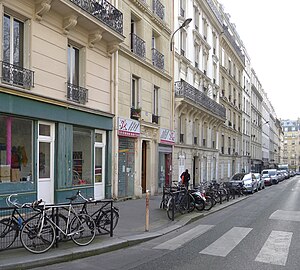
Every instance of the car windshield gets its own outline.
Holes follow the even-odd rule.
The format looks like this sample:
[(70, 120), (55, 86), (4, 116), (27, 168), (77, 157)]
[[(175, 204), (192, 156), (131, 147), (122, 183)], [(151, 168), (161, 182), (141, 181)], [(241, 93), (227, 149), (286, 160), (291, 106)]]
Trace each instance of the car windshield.
[(276, 175), (276, 171), (269, 171), (269, 175), (271, 176)]
[(270, 176), (268, 174), (264, 174), (263, 173), (262, 178), (268, 178)]
[(232, 178), (231, 180), (234, 181), (241, 181), (245, 175), (246, 174), (240, 173), (239, 174), (235, 174)]

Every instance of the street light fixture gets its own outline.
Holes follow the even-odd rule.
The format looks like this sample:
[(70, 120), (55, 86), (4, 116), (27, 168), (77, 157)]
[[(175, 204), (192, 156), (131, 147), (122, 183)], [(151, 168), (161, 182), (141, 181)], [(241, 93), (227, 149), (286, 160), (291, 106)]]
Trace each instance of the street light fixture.
[(179, 28), (174, 31), (171, 37), (170, 46), (170, 51), (174, 50), (173, 49), (172, 42), (173, 42), (173, 38), (176, 32), (177, 32), (181, 29), (188, 25), (192, 20), (192, 18), (187, 18), (182, 24)]

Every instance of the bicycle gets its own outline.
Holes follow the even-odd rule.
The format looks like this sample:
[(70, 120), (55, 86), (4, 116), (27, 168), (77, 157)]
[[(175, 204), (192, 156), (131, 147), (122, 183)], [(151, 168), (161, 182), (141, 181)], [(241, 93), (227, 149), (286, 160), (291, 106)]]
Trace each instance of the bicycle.
[(13, 207), (12, 211), (9, 217), (6, 217), (0, 220), (0, 250), (6, 249), (10, 247), (15, 241), (19, 235), (23, 225), (25, 222), (23, 215), (25, 215), (21, 213), (20, 209), (32, 207), (32, 203), (27, 203), (21, 204), (17, 202), (17, 200), (12, 201), (11, 198), (14, 196), (18, 196), (18, 194), (10, 194), (6, 199), (6, 203), (9, 207)]
[(100, 234), (106, 234), (111, 232), (111, 219), (112, 221), (112, 230), (114, 230), (118, 223), (119, 217), (119, 210), (117, 207), (113, 206), (112, 205), (112, 209), (106, 207), (111, 203), (111, 200), (106, 201), (104, 200), (101, 201), (104, 202), (103, 206), (96, 211), (91, 214), (88, 212), (87, 207), (88, 203), (92, 202), (96, 203), (98, 202), (91, 198), (88, 199), (83, 196), (80, 191), (79, 189), (76, 194), (72, 198), (74, 199), (81, 198), (84, 202), (83, 206), (80, 212), (80, 213), (84, 213), (90, 215), (93, 219)]
[[(31, 252), (37, 254), (45, 252), (49, 250), (54, 244), (57, 236), (56, 231), (57, 229), (59, 234), (61, 233), (66, 237), (70, 237), (74, 243), (80, 246), (84, 246), (90, 244), (95, 237), (96, 230), (95, 229), (95, 223), (92, 217), (86, 214), (82, 213), (77, 214), (72, 205), (72, 199), (67, 206), (68, 211), (67, 222), (65, 228), (63, 229), (52, 220), (53, 216), (48, 215), (45, 203), (42, 207), (37, 207), (43, 201), (39, 200), (37, 206), (34, 206), (33, 205), (33, 209), (39, 213), (32, 217), (27, 220), (24, 224), (22, 228), (20, 236), (21, 242), (26, 249)], [(71, 214), (73, 216), (71, 219)]]

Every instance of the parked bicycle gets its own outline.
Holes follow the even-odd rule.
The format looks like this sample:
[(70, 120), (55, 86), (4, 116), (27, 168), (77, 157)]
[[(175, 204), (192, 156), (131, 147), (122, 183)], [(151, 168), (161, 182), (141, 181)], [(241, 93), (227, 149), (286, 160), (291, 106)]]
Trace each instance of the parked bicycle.
[(20, 204), (16, 199), (12, 201), (12, 197), (18, 196), (18, 194), (10, 194), (6, 199), (6, 204), (10, 207), (12, 211), (9, 216), (4, 218), (0, 220), (0, 250), (6, 249), (10, 247), (15, 241), (20, 234), (20, 232), (25, 221), (24, 216), (22, 209), (32, 207), (32, 203), (28, 203)]
[[(48, 213), (45, 203), (41, 206), (35, 205), (31, 206), (37, 213), (25, 222), (22, 228), (20, 238), (23, 245), (27, 250), (33, 253), (43, 253), (50, 249), (54, 244), (57, 236), (56, 231), (57, 229), (59, 234), (62, 234), (66, 237), (70, 237), (75, 244), (82, 246), (90, 244), (95, 237), (96, 229), (95, 223), (92, 217), (84, 213), (79, 213), (77, 214), (73, 207), (72, 202), (73, 201), (70, 197), (70, 202), (67, 207), (68, 211), (67, 221), (62, 228), (53, 221), (53, 215)], [(42, 200), (37, 203), (40, 204)]]
[[(88, 209), (88, 204), (91, 202), (97, 203), (98, 202), (91, 198), (88, 199), (84, 197), (80, 191), (79, 189), (76, 194), (71, 198), (78, 199), (76, 198), (81, 198), (84, 202), (84, 203), (80, 212), (80, 213), (84, 213), (90, 215), (93, 219), (97, 228), (99, 233), (101, 234), (105, 234), (109, 233), (116, 228), (119, 218), (119, 210), (118, 208), (114, 206), (110, 207), (110, 205), (112, 201), (110, 200), (102, 200), (100, 201), (104, 204), (101, 207), (92, 213)], [(112, 222), (112, 228), (111, 225), (111, 220)]]

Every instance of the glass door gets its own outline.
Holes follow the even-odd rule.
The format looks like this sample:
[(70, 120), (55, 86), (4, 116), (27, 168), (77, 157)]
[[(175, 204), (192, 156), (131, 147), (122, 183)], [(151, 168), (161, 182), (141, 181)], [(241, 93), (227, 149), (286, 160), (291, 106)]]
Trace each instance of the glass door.
[(96, 200), (100, 200), (105, 198), (105, 145), (106, 139), (105, 132), (101, 131), (95, 131), (95, 136), (94, 157), (94, 197)]
[(37, 195), (38, 199), (42, 199), (44, 201), (48, 204), (54, 204), (54, 138), (55, 134), (54, 129), (54, 124), (43, 122), (38, 122), (38, 144), (37, 151), (38, 155), (37, 156), (37, 170), (38, 182)]

